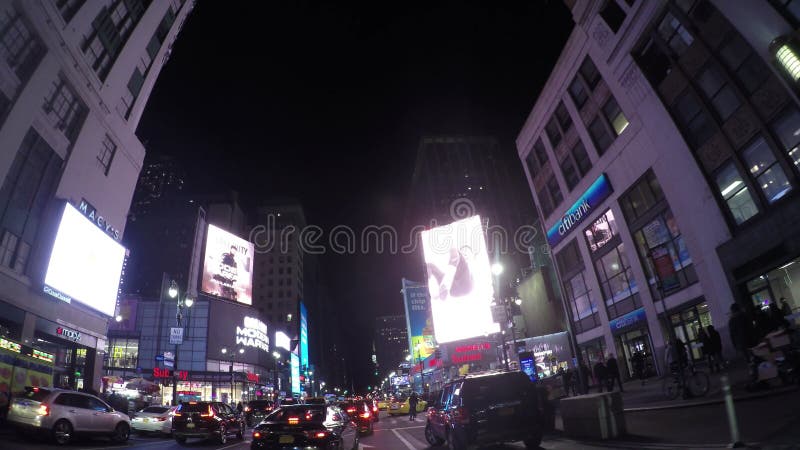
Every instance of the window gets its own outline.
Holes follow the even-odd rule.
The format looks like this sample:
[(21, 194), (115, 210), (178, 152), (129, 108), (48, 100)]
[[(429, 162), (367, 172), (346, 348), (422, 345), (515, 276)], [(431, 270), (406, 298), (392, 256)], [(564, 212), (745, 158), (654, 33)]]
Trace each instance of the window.
[(625, 11), (617, 4), (616, 0), (606, 0), (606, 1), (599, 13), (600, 15), (614, 33), (617, 33), (621, 27), (626, 17)]
[(601, 78), (599, 72), (591, 59), (587, 56), (580, 67), (579, 72), (583, 79), (586, 84), (590, 90), (594, 90)]
[(638, 295), (638, 288), (625, 252), (624, 243), (620, 244), (595, 261), (595, 267), (603, 293), (610, 318), (618, 317), (641, 306), (641, 302)]
[(563, 199), (562, 194), (558, 185), (556, 178), (552, 175), (548, 180), (546, 184), (547, 188), (553, 208), (555, 208), (559, 206)]
[(639, 66), (652, 85), (657, 88), (672, 70), (672, 64), (669, 58), (656, 43), (651, 37), (644, 46), (636, 59)]
[(544, 146), (540, 137), (534, 145), (533, 149), (540, 167), (543, 166), (548, 162), (548, 157)]
[(564, 104), (563, 101), (560, 101), (557, 108), (555, 112), (559, 125), (561, 129), (564, 133), (569, 130), (572, 125), (572, 121), (571, 117)]
[(21, 14), (7, 11), (4, 15), (0, 15), (0, 55), (23, 83), (27, 81), (40, 62), (45, 53), (46, 49), (37, 35), (33, 32), (31, 27)]
[(712, 63), (697, 76), (696, 80), (700, 90), (711, 104), (716, 112), (720, 121), (725, 121), (738, 109), (741, 104), (733, 89), (728, 83), (720, 67), (716, 64)]
[(777, 137), (782, 146), (783, 150), (788, 154), (795, 166), (800, 166), (800, 150), (798, 150), (798, 144), (800, 144), (800, 112), (793, 104), (782, 111), (773, 122), (771, 125), (772, 130)]
[(100, 151), (97, 157), (98, 164), (106, 177), (109, 172), (117, 147), (108, 135), (105, 135), (101, 147)]
[(770, 72), (763, 59), (753, 51), (752, 47), (744, 40), (738, 32), (733, 32), (731, 37), (726, 41), (720, 49), (718, 54), (727, 68), (731, 71), (747, 93), (752, 94), (763, 84), (770, 75)]
[(53, 84), (43, 106), (45, 112), (55, 128), (63, 132), (65, 136), (72, 142), (76, 138), (85, 117), (87, 108), (61, 74), (57, 79)]
[(612, 240), (612, 238), (618, 234), (618, 230), (612, 210), (608, 210), (587, 228), (584, 232), (589, 248), (592, 253), (596, 252)]
[(13, 161), (0, 191), (0, 231), (2, 235), (2, 263), (19, 274), (24, 273), (27, 259), (46, 205), (51, 198), (60, 177), (61, 159), (38, 134), (35, 130), (29, 129)]
[(585, 104), (588, 98), (588, 94), (585, 89), (583, 84), (580, 79), (576, 76), (573, 80), (569, 87), (569, 91), (572, 98), (577, 107), (580, 108)]
[(668, 12), (661, 21), (657, 29), (658, 33), (671, 50), (676, 58), (684, 54), (694, 41), (694, 37), (692, 35), (671, 12)]
[(599, 155), (604, 154), (606, 150), (610, 147), (613, 142), (613, 138), (599, 114), (591, 123), (588, 128), (589, 133), (597, 150)]
[(530, 151), (526, 157), (526, 164), (528, 168), (531, 178), (535, 177), (539, 170), (539, 166), (533, 151)]
[(86, 0), (56, 0), (56, 5), (65, 22), (69, 22), (76, 13), (82, 7)]
[(573, 163), (571, 158), (567, 157), (560, 165), (567, 186), (570, 191), (577, 185), (580, 180), (575, 167)]
[(721, 196), (726, 203), (730, 213), (737, 224), (741, 224), (758, 213), (758, 209), (749, 192), (747, 185), (733, 162), (729, 161), (716, 174), (715, 179)]
[(549, 139), (552, 147), (556, 147), (560, 142), (562, 138), (561, 134), (556, 123), (555, 117), (553, 117), (548, 123), (545, 128), (546, 132)]
[(537, 191), (536, 195), (542, 210), (542, 213), (545, 218), (549, 216), (552, 212), (554, 208), (551, 201), (546, 187), (544, 187)]
[(124, 368), (137, 368), (139, 344), (138, 339), (111, 338), (107, 344), (106, 351), (109, 356), (109, 367)]
[(569, 303), (573, 321), (577, 334), (600, 325), (597, 315), (597, 303), (591, 290), (587, 287), (586, 280), (586, 273), (584, 269), (576, 275), (569, 279), (564, 284), (564, 290)]
[(716, 131), (716, 126), (706, 110), (701, 105), (697, 98), (687, 88), (676, 100), (672, 108), (676, 121), (680, 126), (689, 145), (696, 149), (706, 143), (713, 135)]
[(577, 165), (578, 170), (582, 178), (588, 173), (592, 166), (591, 161), (582, 142), (578, 141), (571, 151), (571, 153)]
[(796, 28), (800, 25), (800, 0), (770, 0), (770, 3)]
[(622, 112), (614, 97), (611, 97), (603, 107), (603, 113), (606, 119), (611, 126), (617, 136), (619, 136), (629, 124), (627, 119)]
[(88, 36), (84, 37), (82, 48), (90, 65), (96, 73), (101, 81), (104, 81), (113, 62), (116, 58), (127, 40), (133, 28), (138, 22), (145, 10), (145, 0), (128, 0), (118, 1), (110, 7), (103, 7), (93, 21)]
[(742, 151), (742, 156), (756, 182), (761, 188), (764, 195), (769, 203), (771, 203), (781, 198), (792, 189), (791, 185), (780, 165), (779, 165), (771, 149), (763, 137), (758, 136), (753, 142)]

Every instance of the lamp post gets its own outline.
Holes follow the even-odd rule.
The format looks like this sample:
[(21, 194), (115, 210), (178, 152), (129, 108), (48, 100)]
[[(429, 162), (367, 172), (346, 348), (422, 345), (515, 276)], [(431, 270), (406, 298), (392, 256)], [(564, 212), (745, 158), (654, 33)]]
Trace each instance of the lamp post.
[[(180, 293), (176, 282), (172, 280), (168, 289), (168, 294), (171, 299), (177, 299), (176, 308), (176, 326), (183, 329), (183, 307), (187, 308), (187, 315), (190, 311), (190, 307), (194, 304), (194, 299), (190, 296), (188, 292), (182, 297), (179, 296)], [(174, 354), (173, 380), (171, 406), (177, 405), (178, 362), (179, 360), (179, 342), (174, 345)], [(188, 331), (190, 328), (187, 322), (187, 340), (188, 338)]]
[[(235, 380), (234, 382), (235, 375), (234, 368), (236, 353), (240, 355), (244, 355), (245, 349), (243, 348), (238, 348), (237, 352), (231, 351), (230, 356), (230, 363), (229, 367), (230, 379), (230, 402), (234, 403), (234, 388)], [(220, 349), (220, 353), (223, 355), (227, 355), (229, 350), (225, 347)]]
[[(503, 302), (503, 306), (506, 313), (506, 319), (508, 316), (508, 307), (500, 292), (500, 284), (499, 280), (500, 276), (503, 272), (504, 268), (502, 264), (496, 261), (496, 262), (492, 264), (491, 269), (495, 279), (495, 301), (494, 305), (497, 304), (498, 299)], [(508, 353), (506, 348), (505, 333), (505, 326), (501, 326), (501, 335), (500, 335), (503, 354), (504, 367), (506, 371), (510, 371)], [(495, 257), (497, 257), (497, 246), (496, 249), (496, 253)]]

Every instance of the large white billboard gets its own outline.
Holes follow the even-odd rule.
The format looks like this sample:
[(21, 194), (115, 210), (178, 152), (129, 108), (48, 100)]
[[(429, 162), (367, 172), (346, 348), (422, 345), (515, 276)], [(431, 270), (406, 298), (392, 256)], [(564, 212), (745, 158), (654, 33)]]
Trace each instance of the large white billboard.
[(66, 204), (61, 219), (47, 267), (44, 283), (44, 292), (67, 302), (76, 301), (109, 316), (114, 316), (119, 287), (120, 278), (126, 255), (126, 249), (97, 226), (70, 204)]
[(482, 226), (478, 215), (422, 232), (422, 243), (427, 272), (435, 337), (438, 343), (445, 343), (498, 332), (500, 326), (492, 321), (491, 306), (493, 294), (492, 276)]
[(219, 297), (243, 303), (248, 305), (252, 304), (252, 277), (254, 248), (253, 244), (213, 225), (208, 226), (201, 288), (203, 292)]

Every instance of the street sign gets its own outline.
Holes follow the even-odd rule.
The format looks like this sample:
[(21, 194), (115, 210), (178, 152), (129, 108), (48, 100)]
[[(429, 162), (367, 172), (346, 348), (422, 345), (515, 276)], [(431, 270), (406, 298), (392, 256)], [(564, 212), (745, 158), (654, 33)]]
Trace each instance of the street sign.
[(165, 359), (163, 362), (163, 365), (166, 367), (174, 367), (174, 361)]
[(177, 345), (182, 344), (183, 338), (183, 327), (170, 327), (170, 345)]

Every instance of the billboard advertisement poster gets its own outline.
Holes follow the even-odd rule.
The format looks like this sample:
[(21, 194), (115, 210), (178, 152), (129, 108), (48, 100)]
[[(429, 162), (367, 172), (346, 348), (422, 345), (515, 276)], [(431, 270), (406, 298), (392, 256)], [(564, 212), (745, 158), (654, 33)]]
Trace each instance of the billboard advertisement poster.
[(64, 208), (46, 271), (43, 289), (45, 293), (68, 303), (74, 301), (87, 306), (108, 316), (114, 316), (116, 307), (121, 274), (127, 253), (126, 249), (82, 214), (72, 205), (67, 203)]
[(253, 244), (213, 225), (208, 226), (201, 290), (206, 293), (248, 305), (252, 305), (252, 277), (254, 246)]
[[(226, 354), (221, 353), (221, 349), (235, 353), (235, 361), (251, 364), (263, 364), (263, 360), (269, 353), (270, 343), (268, 325), (259, 319), (255, 311), (251, 308), (230, 302), (213, 299), (208, 301), (208, 314), (209, 320), (212, 325), (208, 327), (207, 338), (208, 357), (225, 361), (231, 360), (230, 353)], [(191, 307), (194, 315), (202, 304)]]
[(275, 334), (275, 348), (282, 348), (287, 351), (291, 351), (291, 342), (289, 336), (285, 332), (281, 331), (277, 331)]
[(300, 302), (299, 306), (300, 312), (300, 365), (304, 371), (307, 371), (309, 362), (308, 357), (308, 312), (303, 302)]
[(291, 378), (291, 388), (292, 394), (301, 394), (300, 383), (300, 362), (299, 357), (295, 353), (291, 353), (290, 356)]
[(430, 299), (436, 341), (440, 344), (499, 332), (499, 325), (493, 321), (490, 306), (494, 294), (489, 260), (480, 216), (473, 216), (468, 218), (422, 232), (422, 244), (428, 279), (427, 283)]
[(433, 321), (431, 314), (428, 288), (425, 284), (417, 283), (403, 279), (402, 284), (405, 304), (407, 325), (409, 340), (409, 351), (415, 358), (424, 359), (431, 355), (435, 351), (436, 345), (434, 336)]

